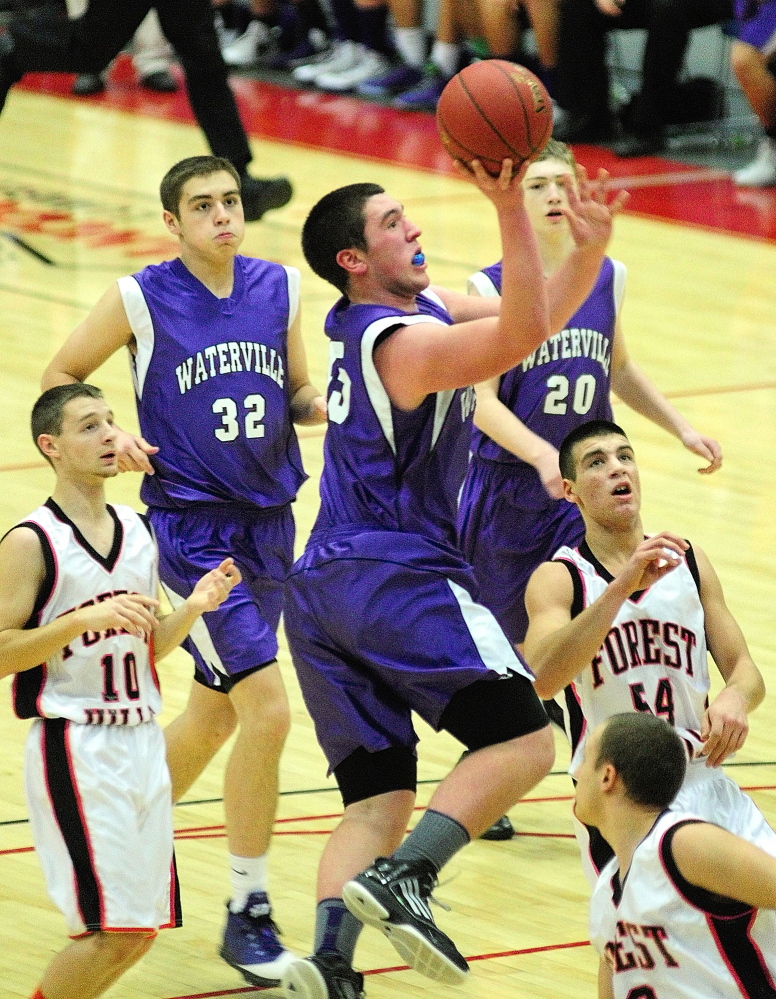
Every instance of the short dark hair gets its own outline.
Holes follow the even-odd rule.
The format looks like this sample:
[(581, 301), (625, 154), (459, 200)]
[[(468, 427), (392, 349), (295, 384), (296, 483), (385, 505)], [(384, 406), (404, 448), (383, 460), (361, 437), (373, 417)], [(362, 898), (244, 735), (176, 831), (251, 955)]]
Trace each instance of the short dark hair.
[(201, 155), (187, 158), (175, 164), (165, 175), (161, 182), (160, 189), (160, 197), (163, 208), (178, 217), (182, 188), (193, 177), (207, 176), (220, 171), (227, 171), (235, 180), (239, 190), (241, 186), (240, 177), (234, 165), (227, 159), (220, 157), (205, 155)]
[(610, 717), (602, 730), (595, 768), (611, 762), (622, 780), (628, 797), (636, 804), (648, 808), (664, 809), (670, 805), (682, 785), (687, 767), (687, 754), (682, 740), (674, 729), (663, 719), (649, 713), (622, 713)]
[(103, 399), (103, 395), (100, 389), (87, 383), (77, 382), (52, 387), (42, 394), (34, 404), (31, 416), (31, 429), (33, 440), (37, 448), (43, 454), (37, 440), (42, 433), (57, 436), (61, 433), (64, 407), (71, 400), (82, 397), (98, 399)]
[(560, 445), (559, 454), (559, 464), (561, 475), (564, 479), (574, 481), (576, 477), (576, 464), (574, 460), (573, 451), (575, 445), (583, 441), (596, 437), (614, 435), (621, 435), (627, 439), (627, 434), (620, 426), (609, 420), (598, 419), (581, 424), (568, 433)]
[(302, 233), (302, 246), (305, 258), (315, 274), (332, 284), (343, 294), (347, 293), (348, 273), (335, 261), (340, 250), (352, 248), (366, 251), (364, 205), (368, 199), (385, 191), (381, 186), (371, 183), (358, 183), (339, 188), (320, 199), (307, 216)]

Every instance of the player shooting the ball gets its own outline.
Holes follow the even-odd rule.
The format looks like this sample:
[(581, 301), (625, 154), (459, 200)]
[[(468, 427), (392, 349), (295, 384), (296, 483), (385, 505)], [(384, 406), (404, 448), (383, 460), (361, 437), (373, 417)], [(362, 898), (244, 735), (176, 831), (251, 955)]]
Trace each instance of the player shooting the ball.
[[(562, 270), (546, 283), (523, 199), (524, 165), (513, 174), (513, 161), (505, 160), (497, 178), (472, 161), (470, 177), (496, 208), (504, 253), (504, 294), (501, 301), (475, 298), (430, 285), (418, 227), (405, 216), (401, 203), (375, 184), (353, 184), (326, 195), (310, 212), (303, 230), (303, 248), (310, 267), (342, 293), (326, 320), (331, 362), (321, 510), (304, 554), (287, 580), (284, 613), (294, 665), (320, 742), (342, 794), (345, 814), (326, 846), (319, 868), (314, 954), (291, 965), (284, 978), (286, 994), (297, 999), (356, 999), (363, 994), (363, 977), (351, 967), (362, 922), (381, 928), (410, 966), (436, 980), (459, 984), (469, 971), (465, 958), (435, 924), (427, 903), (442, 865), (549, 772), (555, 753), (546, 715), (534, 692), (529, 673), (490, 613), (472, 599), (473, 577), (455, 542), (456, 499), (466, 470), (474, 404), (473, 383), (509, 369), (551, 334), (550, 314), (566, 320), (590, 291), (611, 234), (612, 218), (627, 198), (621, 193), (608, 205), (602, 180), (572, 196), (566, 212), (577, 246)], [(445, 729), (473, 752), (441, 782), (419, 824), (402, 844), (415, 801), (416, 765), (412, 709), (438, 730)]]

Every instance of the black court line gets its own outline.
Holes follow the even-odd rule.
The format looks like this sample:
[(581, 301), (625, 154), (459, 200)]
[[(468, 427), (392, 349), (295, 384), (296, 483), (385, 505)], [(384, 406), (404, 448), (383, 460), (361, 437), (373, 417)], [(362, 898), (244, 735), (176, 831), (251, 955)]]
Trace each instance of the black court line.
[(1, 235), (10, 242), (24, 251), (38, 261), (48, 266), (58, 266), (55, 261), (35, 248), (30, 244), (15, 233), (8, 231), (2, 231)]

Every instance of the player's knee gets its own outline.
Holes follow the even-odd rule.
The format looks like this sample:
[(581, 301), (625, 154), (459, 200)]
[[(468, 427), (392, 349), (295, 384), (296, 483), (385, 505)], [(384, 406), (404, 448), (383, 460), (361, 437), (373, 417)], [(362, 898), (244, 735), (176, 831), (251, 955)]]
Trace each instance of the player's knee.
[(762, 69), (762, 58), (755, 48), (745, 43), (735, 42), (731, 45), (730, 62), (733, 72), (740, 83), (744, 85), (754, 71)]
[(101, 932), (95, 934), (91, 939), (101, 965), (106, 968), (113, 968), (118, 969), (131, 966), (147, 953), (154, 941), (156, 935), (136, 932), (115, 932), (107, 933)]
[(505, 744), (545, 729), (549, 730), (549, 719), (529, 680), (520, 674), (507, 678), (478, 681), (456, 692), (449, 702), (441, 716), (439, 727), (449, 732), (471, 751), (499, 744)]

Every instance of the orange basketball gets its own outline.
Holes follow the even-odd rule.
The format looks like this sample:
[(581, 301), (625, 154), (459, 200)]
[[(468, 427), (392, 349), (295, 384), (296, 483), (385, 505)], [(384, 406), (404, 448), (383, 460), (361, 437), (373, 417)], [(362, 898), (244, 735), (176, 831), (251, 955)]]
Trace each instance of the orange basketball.
[(511, 158), (516, 166), (540, 152), (549, 140), (552, 130), (552, 102), (542, 82), (525, 67), (503, 60), (489, 59), (469, 65), (451, 79), (442, 92), (436, 112), (437, 125), (442, 142), (452, 157), (467, 163), (476, 158), (490, 174), (498, 175), (503, 158)]

